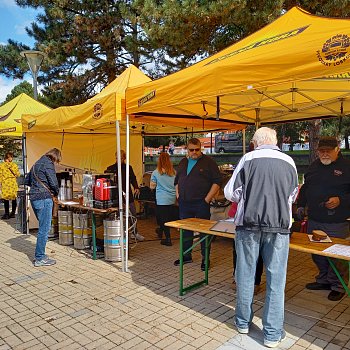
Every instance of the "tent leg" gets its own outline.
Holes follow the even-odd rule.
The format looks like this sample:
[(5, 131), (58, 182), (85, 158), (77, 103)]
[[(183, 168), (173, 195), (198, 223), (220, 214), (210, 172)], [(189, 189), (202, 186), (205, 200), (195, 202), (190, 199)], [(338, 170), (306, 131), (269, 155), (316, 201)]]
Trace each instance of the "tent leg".
[(130, 161), (130, 135), (129, 120), (129, 116), (127, 113), (126, 118), (126, 213), (125, 234), (126, 237), (125, 242), (126, 247), (125, 251), (124, 270), (125, 272), (129, 272), (128, 267), (128, 246), (129, 214), (129, 199), (130, 195), (129, 191), (130, 187), (129, 165)]
[(261, 127), (260, 116), (260, 108), (256, 108), (255, 110), (256, 114), (255, 126), (256, 130)]
[(242, 138), (243, 146), (242, 144), (243, 148), (243, 155), (246, 154), (246, 136), (245, 129), (243, 129), (242, 132)]
[[(24, 221), (25, 226), (23, 232), (24, 230), (27, 235), (29, 235), (29, 192), (28, 188), (25, 184), (24, 187), (24, 200), (23, 198), (24, 203), (23, 204), (25, 213), (22, 213), (22, 225)], [(27, 156), (26, 139), (26, 135), (24, 132), (22, 135), (22, 149), (23, 165), (23, 169), (24, 179), (25, 179), (28, 172), (27, 165)]]
[(125, 272), (124, 261), (125, 261), (124, 246), (125, 233), (124, 230), (123, 216), (124, 208), (123, 210), (122, 187), (122, 181), (121, 164), (121, 160), (120, 133), (120, 125), (118, 119), (116, 122), (116, 130), (117, 152), (117, 163), (118, 185), (118, 190), (119, 212), (120, 227), (121, 233), (121, 246), (122, 268), (122, 272)]

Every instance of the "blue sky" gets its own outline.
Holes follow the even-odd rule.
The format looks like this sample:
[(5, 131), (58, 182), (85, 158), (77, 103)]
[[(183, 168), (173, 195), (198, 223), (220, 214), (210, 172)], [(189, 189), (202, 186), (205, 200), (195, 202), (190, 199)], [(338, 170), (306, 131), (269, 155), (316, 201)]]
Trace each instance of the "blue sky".
[[(30, 25), (33, 21), (34, 23), (37, 11), (31, 8), (22, 8), (17, 5), (14, 0), (0, 0), (0, 44), (6, 44), (9, 38), (23, 43), (33, 48), (34, 41), (26, 34), (25, 27)], [(7, 95), (11, 90), (15, 86), (21, 82), (21, 80), (6, 79), (4, 76), (0, 75), (0, 102), (4, 101)], [(25, 79), (32, 83), (32, 77), (28, 74)]]

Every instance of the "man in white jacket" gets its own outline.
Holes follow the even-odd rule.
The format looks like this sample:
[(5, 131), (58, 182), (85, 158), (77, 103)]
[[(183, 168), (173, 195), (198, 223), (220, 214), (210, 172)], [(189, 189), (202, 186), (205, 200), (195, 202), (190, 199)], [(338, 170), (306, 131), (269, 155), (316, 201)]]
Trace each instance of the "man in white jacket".
[(281, 152), (277, 145), (276, 131), (270, 128), (262, 127), (256, 131), (252, 140), (256, 149), (242, 157), (224, 191), (227, 199), (239, 203), (235, 217), (236, 231), (235, 249), (237, 253), (236, 278), (237, 292), (235, 322), (238, 331), (243, 334), (247, 334), (253, 318), (253, 308), (254, 282), (257, 260), (260, 253), (263, 259), (266, 273), (266, 296), (262, 321), (263, 325), (264, 345), (271, 348), (276, 347), (285, 339), (286, 334), (283, 327), (284, 317), (284, 294), (289, 246), (289, 234), (292, 221), (291, 206), (296, 197), (298, 189), (298, 178), (295, 164), (292, 158)]

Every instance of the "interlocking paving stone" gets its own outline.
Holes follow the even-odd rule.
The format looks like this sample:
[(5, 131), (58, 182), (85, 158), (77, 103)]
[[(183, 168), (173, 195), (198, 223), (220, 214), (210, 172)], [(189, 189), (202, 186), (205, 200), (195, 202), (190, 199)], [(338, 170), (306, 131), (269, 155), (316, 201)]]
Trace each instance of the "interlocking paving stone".
[[(121, 263), (108, 263), (101, 259), (93, 261), (86, 252), (79, 252), (70, 247), (59, 245), (57, 241), (48, 242), (47, 253), (58, 261), (55, 266), (34, 268), (32, 262), (35, 246), (35, 236), (15, 234), (11, 222), (0, 221), (0, 262), (2, 266), (0, 273), (0, 349), (66, 350), (83, 349), (136, 349), (227, 350), (242, 349), (255, 350), (264, 349), (261, 322), (266, 287), (265, 274), (262, 280), (262, 290), (255, 298), (253, 306), (255, 314), (251, 333), (247, 337), (237, 333), (233, 324), (235, 305), (235, 292), (232, 282), (232, 241), (219, 238), (213, 244), (209, 277), (209, 285), (192, 291), (181, 298), (178, 293), (179, 279), (179, 269), (173, 266), (173, 262), (178, 256), (178, 232), (172, 229), (174, 245), (170, 247), (161, 246), (154, 231), (155, 225), (154, 218), (138, 221), (139, 230), (146, 237), (146, 241), (135, 244), (130, 251), (129, 273), (121, 273)], [(280, 349), (300, 350), (305, 349), (350, 349), (350, 326), (350, 298), (344, 298), (339, 302), (327, 301), (327, 292), (305, 290), (304, 285), (313, 280), (317, 272), (309, 255), (291, 251), (287, 275), (285, 324), (287, 339), (281, 344)], [(185, 266), (185, 282), (190, 283), (204, 277), (199, 267), (201, 258), (199, 248), (193, 253), (194, 263)]]

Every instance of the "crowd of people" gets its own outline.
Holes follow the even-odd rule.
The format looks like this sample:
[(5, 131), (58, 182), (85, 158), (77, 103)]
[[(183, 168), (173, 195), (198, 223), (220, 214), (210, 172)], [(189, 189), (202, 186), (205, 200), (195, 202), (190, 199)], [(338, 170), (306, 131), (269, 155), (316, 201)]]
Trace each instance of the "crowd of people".
[[(260, 285), (263, 268), (266, 276), (266, 294), (262, 318), (264, 345), (271, 348), (278, 346), (286, 335), (284, 328), (284, 300), (290, 237), (293, 218), (292, 205), (297, 202), (298, 209), (294, 216), (301, 220), (308, 216), (307, 233), (320, 229), (332, 237), (349, 238), (350, 196), (350, 161), (342, 157), (336, 137), (321, 137), (317, 147), (318, 159), (313, 162), (305, 174), (305, 182), (299, 191), (297, 170), (293, 159), (278, 148), (276, 131), (266, 127), (257, 129), (252, 139), (250, 150), (240, 159), (230, 179), (224, 187), (224, 196), (235, 205), (233, 219), (236, 229), (233, 253), (234, 275), (236, 290), (235, 324), (239, 333), (245, 334), (249, 332), (253, 318), (254, 286)], [(165, 223), (177, 219), (195, 218), (210, 219), (210, 204), (222, 186), (222, 176), (215, 161), (201, 152), (201, 141), (192, 137), (187, 144), (187, 156), (182, 159), (175, 171), (168, 152), (160, 153), (157, 166), (151, 175), (150, 188), (155, 190), (157, 219), (159, 226), (158, 232), (161, 245), (172, 246), (171, 232)], [(55, 148), (42, 156), (32, 167), (25, 180), (25, 184), (31, 188), (29, 194), (32, 207), (39, 223), (35, 253), (34, 266), (47, 266), (56, 263), (44, 253), (51, 222), (53, 198), (58, 195), (59, 189), (54, 166), (61, 161), (61, 152)], [(327, 258), (313, 254), (313, 259), (319, 271), (315, 281), (305, 285), (308, 290), (329, 290), (328, 300), (339, 301), (345, 294), (344, 288)], [(0, 180), (5, 209), (2, 219), (13, 218), (16, 208), (16, 193), (18, 189), (16, 179), (19, 175), (18, 167), (12, 162), (13, 154), (8, 152), (0, 166)], [(193, 263), (192, 250), (194, 235), (193, 231), (184, 231), (183, 250), (183, 264)], [(136, 216), (134, 194), (138, 195), (139, 189), (134, 171), (130, 165), (130, 213)], [(126, 154), (121, 150), (122, 187), (126, 190)], [(205, 254), (211, 252), (202, 239), (201, 246), (201, 270), (206, 270)], [(347, 285), (347, 266), (334, 260), (340, 274)], [(106, 168), (106, 172), (118, 174), (118, 162)], [(140, 242), (145, 238), (136, 230), (136, 237)], [(178, 258), (173, 265), (181, 265)], [(12, 200), (12, 212), (8, 211)]]

